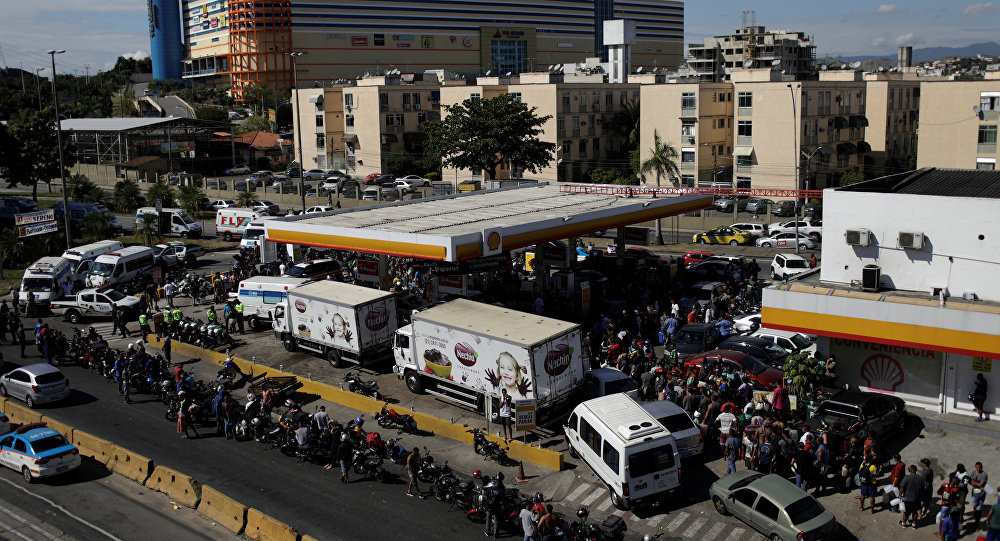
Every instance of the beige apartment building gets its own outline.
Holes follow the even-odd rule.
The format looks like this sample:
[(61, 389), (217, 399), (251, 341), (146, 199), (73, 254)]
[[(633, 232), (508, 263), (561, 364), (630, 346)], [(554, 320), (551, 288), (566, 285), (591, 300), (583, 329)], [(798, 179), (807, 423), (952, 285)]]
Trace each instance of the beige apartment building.
[(917, 166), (956, 169), (995, 169), (998, 157), (997, 132), (1000, 121), (1000, 79), (988, 79), (972, 81), (934, 81), (920, 83), (920, 135), (917, 145)]
[(874, 176), (889, 175), (909, 170), (909, 158), (917, 148), (917, 132), (921, 97), (920, 92), (921, 83), (914, 73), (873, 72), (864, 74), (867, 90), (867, 111), (865, 116), (870, 121), (866, 131), (866, 141), (871, 145), (871, 152), (865, 164), (866, 172)]
[[(733, 85), (729, 83), (697, 83), (646, 84), (640, 87), (640, 102), (642, 106), (642, 120), (640, 124), (640, 160), (649, 159), (654, 143), (654, 134), (658, 134), (663, 143), (673, 146), (679, 153), (680, 178), (671, 179), (661, 178), (661, 186), (709, 186), (716, 185), (731, 186), (733, 179), (733, 140), (734, 102)], [(647, 185), (656, 185), (655, 175), (646, 175), (642, 182)]]

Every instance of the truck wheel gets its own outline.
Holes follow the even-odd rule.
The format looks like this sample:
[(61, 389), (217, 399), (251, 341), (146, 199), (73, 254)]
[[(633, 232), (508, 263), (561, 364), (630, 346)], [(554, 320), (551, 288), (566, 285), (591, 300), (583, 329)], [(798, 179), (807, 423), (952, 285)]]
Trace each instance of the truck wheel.
[(74, 310), (70, 310), (66, 315), (67, 319), (71, 324), (76, 325), (80, 323), (81, 319), (81, 315), (78, 311)]
[(224, 232), (223, 239), (227, 242), (231, 242), (232, 240), (232, 236), (230, 232), (226, 232), (225, 234)]
[(260, 323), (259, 319), (255, 316), (249, 316), (247, 323), (250, 329), (254, 331), (260, 331)]
[(405, 381), (408, 388), (412, 393), (417, 394), (423, 394), (423, 389), (422, 382), (420, 376), (416, 371), (410, 370), (405, 375)]
[(330, 365), (334, 368), (339, 368), (343, 367), (343, 363), (341, 355), (339, 351), (333, 348), (328, 349), (326, 354), (326, 358)]
[(291, 336), (286, 336), (283, 340), (283, 345), (287, 351), (292, 352), (296, 351), (296, 344), (294, 338)]
[(188, 232), (186, 231), (180, 233), (180, 237), (183, 239), (187, 239), (189, 236)]

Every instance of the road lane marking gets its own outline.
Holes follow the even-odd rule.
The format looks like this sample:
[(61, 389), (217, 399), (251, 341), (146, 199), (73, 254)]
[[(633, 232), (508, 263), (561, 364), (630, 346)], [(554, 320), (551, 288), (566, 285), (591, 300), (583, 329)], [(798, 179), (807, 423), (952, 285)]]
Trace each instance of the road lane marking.
[(683, 532), (682, 536), (688, 538), (693, 538), (697, 533), (709, 520), (705, 517), (699, 517)]
[(24, 535), (12, 527), (0, 521), (0, 526), (3, 530), (16, 536), (21, 539), (28, 541), (35, 541), (32, 539)]
[(578, 486), (570, 493), (566, 497), (564, 501), (574, 501), (584, 493), (590, 485), (583, 483)]
[(676, 517), (669, 523), (666, 529), (671, 532), (675, 531), (690, 515), (686, 512), (680, 511)]
[(733, 530), (730, 533), (726, 538), (726, 541), (735, 541), (743, 536), (745, 532), (745, 528), (738, 527)]
[(74, 514), (62, 506), (47, 498), (31, 492), (27, 490), (23, 487), (6, 479), (0, 478), (1, 481), (31, 496), (41, 500), (47, 503), (51, 506), (61, 511), (66, 515), (87, 526), (93, 530), (102, 534), (112, 541), (124, 541), (109, 532), (90, 522)]
[(50, 540), (56, 540), (59, 538), (53, 535), (30, 522), (23, 517), (15, 513), (9, 509), (1, 505), (0, 506), (0, 511), (7, 514), (23, 523), (31, 529), (43, 535)]
[(724, 522), (716, 522), (710, 529), (703, 539), (717, 539), (722, 530), (728, 525)]
[(606, 498), (596, 507), (596, 511), (603, 512), (610, 507), (611, 503), (611, 499), (610, 498)]
[(658, 525), (660, 521), (660, 516), (658, 515), (649, 519), (646, 523), (649, 527), (654, 527)]
[(596, 489), (582, 501), (581, 500), (580, 505), (585, 506), (589, 505), (598, 498), (605, 492), (605, 489), (601, 488)]

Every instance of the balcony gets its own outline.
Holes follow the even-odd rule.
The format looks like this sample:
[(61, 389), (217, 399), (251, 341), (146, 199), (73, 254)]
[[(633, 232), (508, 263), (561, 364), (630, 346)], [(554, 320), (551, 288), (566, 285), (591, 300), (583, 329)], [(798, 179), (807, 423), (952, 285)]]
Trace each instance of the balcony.
[(995, 121), (1000, 120), (1000, 111), (994, 110), (983, 110), (980, 114), (981, 119), (985, 121)]
[(572, 136), (575, 137), (579, 137), (581, 134), (580, 127), (577, 126), (572, 129)]
[(695, 136), (693, 135), (684, 135), (682, 134), (681, 138), (682, 144), (691, 144), (691, 145), (695, 144)]
[(736, 139), (736, 144), (742, 146), (752, 146), (752, 136), (738, 135)]
[(993, 142), (991, 143), (979, 143), (977, 146), (977, 153), (982, 155), (983, 154), (996, 154), (997, 150), (997, 143)]
[(681, 171), (694, 171), (695, 169), (695, 162), (682, 162), (680, 167)]
[(697, 110), (696, 106), (692, 105), (688, 106), (686, 105), (682, 105), (681, 110), (681, 117), (697, 117)]
[(752, 173), (753, 166), (750, 164), (737, 164), (736, 167), (736, 172), (741, 173)]
[(737, 109), (737, 116), (742, 117), (753, 117), (753, 109), (750, 107), (741, 107)]

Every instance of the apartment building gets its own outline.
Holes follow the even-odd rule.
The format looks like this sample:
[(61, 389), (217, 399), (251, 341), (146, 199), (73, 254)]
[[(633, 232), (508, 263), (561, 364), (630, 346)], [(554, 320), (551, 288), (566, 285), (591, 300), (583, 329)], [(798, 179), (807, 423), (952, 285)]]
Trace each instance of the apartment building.
[(875, 175), (892, 174), (908, 170), (910, 157), (917, 149), (917, 132), (921, 97), (920, 87), (921, 83), (914, 73), (873, 72), (864, 74), (867, 90), (867, 109), (865, 117), (870, 121), (866, 131), (866, 140), (871, 146), (870, 162), (866, 164), (866, 170)]
[(1000, 124), (1000, 79), (987, 79), (972, 81), (933, 81), (921, 83), (919, 108), (920, 136), (917, 145), (917, 157), (918, 167), (932, 167), (995, 170), (998, 156), (997, 131)]
[(722, 82), (731, 80), (732, 69), (749, 68), (772, 68), (798, 79), (806, 79), (814, 74), (815, 53), (816, 47), (811, 36), (807, 36), (802, 32), (795, 32), (780, 30), (766, 31), (764, 26), (751, 24), (735, 30), (733, 34), (707, 38), (700, 44), (693, 43), (688, 45), (687, 64), (701, 82)]
[[(639, 90), (643, 113), (640, 125), (640, 161), (649, 159), (654, 143), (654, 135), (658, 134), (663, 143), (673, 146), (680, 154), (679, 167), (681, 175), (679, 179), (661, 179), (661, 186), (709, 186), (716, 185), (731, 186), (733, 179), (734, 95), (732, 83), (682, 83), (642, 85)], [(647, 175), (643, 180), (643, 185), (656, 185), (655, 176)]]

